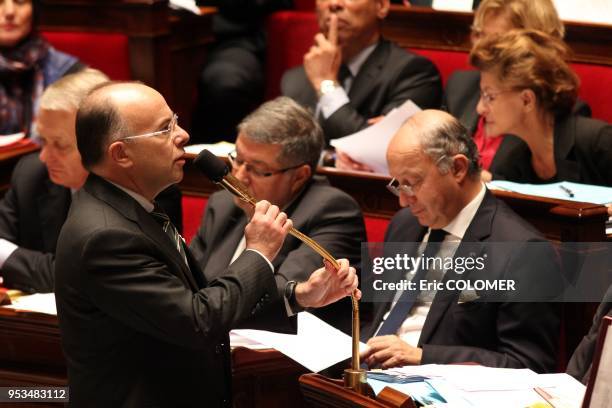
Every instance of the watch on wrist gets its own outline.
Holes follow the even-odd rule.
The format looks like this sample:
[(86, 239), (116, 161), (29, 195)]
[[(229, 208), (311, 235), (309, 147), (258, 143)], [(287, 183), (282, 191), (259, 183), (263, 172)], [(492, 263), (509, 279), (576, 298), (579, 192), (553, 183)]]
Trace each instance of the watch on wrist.
[(319, 90), (321, 95), (325, 95), (329, 94), (335, 90), (338, 85), (337, 84), (334, 80), (323, 80), (320, 85), (320, 89)]

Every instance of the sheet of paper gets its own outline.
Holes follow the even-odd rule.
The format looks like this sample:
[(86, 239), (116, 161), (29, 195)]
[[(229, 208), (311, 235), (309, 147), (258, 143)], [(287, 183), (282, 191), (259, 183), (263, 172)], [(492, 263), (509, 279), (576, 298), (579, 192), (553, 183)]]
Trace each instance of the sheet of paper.
[(331, 140), (331, 145), (349, 156), (354, 160), (367, 165), (377, 173), (389, 175), (386, 159), (386, 152), (389, 142), (404, 122), (410, 117), (421, 110), (416, 104), (409, 100), (389, 113), (377, 123), (351, 135), (346, 136), (338, 139)]
[(234, 150), (235, 150), (235, 144), (223, 141), (213, 144), (199, 144), (189, 145), (185, 146), (185, 152), (192, 154), (199, 154), (202, 150), (206, 149), (217, 156), (226, 156)]
[(184, 9), (189, 11), (197, 15), (201, 15), (199, 7), (196, 4), (195, 0), (169, 0), (169, 4), (172, 8), (179, 9)]
[(57, 315), (55, 299), (54, 293), (46, 293), (44, 294), (37, 294), (21, 296), (12, 301), (11, 305), (2, 306), (2, 307), (20, 310), (29, 311), (53, 315)]
[(433, 0), (432, 4), (432, 8), (438, 10), (468, 12), (472, 11), (473, 0)]
[(0, 147), (2, 147), (10, 145), (19, 141), (25, 137), (25, 133), (21, 132), (17, 133), (8, 135), (0, 135)]
[[(256, 330), (241, 329), (232, 331), (241, 336), (275, 349), (289, 357), (313, 372), (318, 372), (335, 364), (351, 357), (351, 337), (307, 312), (298, 313), (298, 333), (295, 335)], [(366, 345), (361, 343), (361, 351)]]
[(241, 335), (234, 330), (229, 332), (230, 340), (230, 345), (233, 349), (233, 347), (243, 347), (248, 348), (254, 350), (269, 349), (269, 347), (256, 341), (252, 340)]
[(575, 183), (566, 181), (548, 184), (526, 184), (518, 183), (502, 180), (494, 180), (486, 184), (489, 188), (515, 192), (530, 195), (579, 202), (584, 202), (598, 204), (606, 204), (612, 202), (612, 187), (607, 187)]

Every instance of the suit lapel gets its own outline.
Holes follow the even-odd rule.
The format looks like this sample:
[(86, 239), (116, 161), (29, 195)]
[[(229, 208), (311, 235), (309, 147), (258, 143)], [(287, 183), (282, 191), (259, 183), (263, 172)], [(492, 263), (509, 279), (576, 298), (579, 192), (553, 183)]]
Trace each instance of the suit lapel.
[(372, 90), (378, 86), (380, 78), (380, 73), (383, 68), (385, 61), (387, 61), (390, 50), (389, 41), (381, 40), (372, 53), (365, 61), (355, 78), (348, 94), (352, 107), (358, 107), (369, 97)]
[(212, 248), (207, 259), (206, 265), (203, 269), (208, 280), (211, 280), (221, 275), (225, 272), (238, 245), (244, 234), (244, 229), (247, 223), (246, 216), (243, 211), (232, 203), (235, 207), (224, 225), (214, 236), (215, 240), (211, 247)]
[(555, 126), (554, 135), (554, 155), (557, 171), (556, 180), (580, 180), (580, 167), (577, 159), (571, 157), (573, 149), (576, 143), (577, 127), (577, 120), (571, 116), (563, 120), (558, 121)]
[(169, 271), (174, 273), (178, 277), (189, 284), (193, 291), (197, 291), (199, 288), (189, 268), (185, 263), (182, 257), (175, 247), (172, 241), (150, 214), (149, 215), (140, 204), (126, 193), (105, 180), (91, 173), (84, 188), (93, 195), (106, 203), (115, 209), (127, 219), (137, 224), (146, 236), (156, 242), (156, 246), (165, 257), (172, 261), (174, 267), (169, 268)]
[(38, 213), (40, 214), (40, 229), (44, 248), (49, 251), (55, 251), (58, 237), (62, 226), (66, 219), (71, 200), (70, 195), (70, 190), (64, 187), (54, 184), (48, 179), (46, 183), (47, 191), (37, 198)]
[[(487, 189), (484, 199), (465, 233), (463, 238), (453, 257), (473, 257), (477, 251), (476, 257), (482, 250), (482, 245), (477, 244), (483, 242), (486, 238), (490, 236), (492, 223), (496, 211), (497, 205), (495, 199)], [(419, 339), (418, 345), (429, 342), (436, 330), (439, 324), (451, 306), (457, 303), (461, 292), (458, 290), (450, 291), (444, 290), (437, 292), (432, 303), (429, 311)], [(469, 272), (459, 275), (448, 269), (445, 274), (442, 282), (444, 283), (450, 279), (456, 279), (467, 280), (470, 274)]]

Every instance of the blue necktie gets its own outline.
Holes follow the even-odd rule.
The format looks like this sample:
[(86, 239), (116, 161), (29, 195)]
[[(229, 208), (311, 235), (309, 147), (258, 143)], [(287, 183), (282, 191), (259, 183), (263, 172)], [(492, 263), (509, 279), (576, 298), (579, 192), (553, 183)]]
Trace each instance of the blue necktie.
[[(405, 290), (391, 310), (387, 318), (384, 322), (379, 330), (375, 335), (379, 336), (396, 334), (409, 313), (420, 292), (419, 286), (419, 281), (425, 278), (428, 270), (424, 268), (420, 268), (414, 276), (412, 281), (417, 283), (417, 290)], [(444, 230), (439, 229), (437, 230), (431, 230), (425, 250), (423, 254), (423, 258), (433, 257), (439, 252), (442, 242), (447, 234)]]

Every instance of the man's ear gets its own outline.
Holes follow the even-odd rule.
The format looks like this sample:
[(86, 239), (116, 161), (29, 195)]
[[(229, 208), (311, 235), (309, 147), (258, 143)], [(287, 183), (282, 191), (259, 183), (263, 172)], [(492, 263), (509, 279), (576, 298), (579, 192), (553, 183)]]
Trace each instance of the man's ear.
[(109, 156), (115, 164), (123, 168), (128, 168), (132, 166), (133, 162), (130, 156), (129, 151), (129, 146), (125, 143), (121, 141), (115, 141), (109, 145), (108, 150)]
[(312, 171), (310, 165), (304, 164), (297, 168), (294, 173), (293, 181), (291, 187), (291, 194), (293, 195), (297, 193), (311, 177)]
[(376, 15), (379, 20), (381, 20), (385, 19), (389, 12), (390, 6), (390, 0), (375, 0), (377, 9)]
[(456, 154), (453, 158), (451, 169), (454, 178), (459, 182), (461, 182), (467, 177), (469, 168), (469, 160), (465, 155), (461, 154)]

